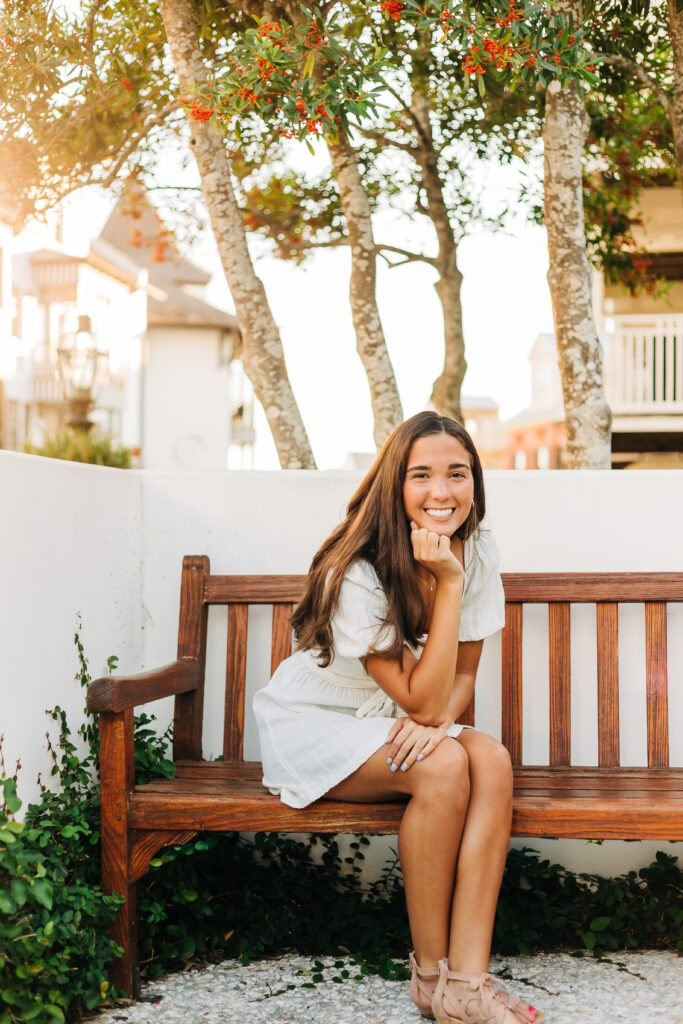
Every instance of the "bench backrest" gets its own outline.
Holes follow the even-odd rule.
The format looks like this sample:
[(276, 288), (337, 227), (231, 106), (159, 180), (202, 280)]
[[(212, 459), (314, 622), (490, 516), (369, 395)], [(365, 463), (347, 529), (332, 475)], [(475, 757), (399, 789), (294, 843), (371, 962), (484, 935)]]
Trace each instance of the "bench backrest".
[[(514, 764), (522, 764), (522, 641), (524, 604), (548, 605), (549, 658), (549, 765), (559, 766), (571, 764), (571, 604), (596, 604), (598, 764), (606, 767), (620, 765), (618, 629), (618, 604), (644, 602), (647, 728), (647, 754), (649, 766), (669, 765), (667, 646), (667, 602), (683, 602), (683, 573), (529, 573), (503, 575), (506, 603), (506, 621), (502, 642), (502, 741), (509, 750)], [(247, 624), (250, 605), (272, 605), (271, 673), (292, 651), (292, 636), (289, 618), (303, 588), (304, 576), (239, 576), (211, 575), (207, 556), (188, 556), (183, 560), (178, 656), (199, 659), (202, 681), (197, 691), (176, 696), (174, 752), (176, 759), (201, 759), (203, 686), (209, 606), (227, 605), (227, 652), (223, 752), (224, 760), (243, 759)], [(460, 720), (474, 725), (474, 701)]]

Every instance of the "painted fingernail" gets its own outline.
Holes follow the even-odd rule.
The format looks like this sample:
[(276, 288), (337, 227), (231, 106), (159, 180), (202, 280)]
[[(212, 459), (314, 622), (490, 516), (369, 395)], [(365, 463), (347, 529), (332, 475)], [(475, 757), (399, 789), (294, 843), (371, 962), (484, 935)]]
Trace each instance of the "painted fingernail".
[(393, 764), (392, 763), (392, 759), (391, 757), (387, 757), (387, 759), (386, 763), (389, 765)]
[(409, 768), (408, 767), (407, 763), (405, 763), (401, 765), (401, 771), (405, 771)]
[(398, 766), (396, 764), (392, 764), (390, 768), (391, 772), (395, 772), (398, 770)]
[(418, 761), (422, 761), (423, 759), (423, 755), (421, 754), (419, 754), (416, 759)]

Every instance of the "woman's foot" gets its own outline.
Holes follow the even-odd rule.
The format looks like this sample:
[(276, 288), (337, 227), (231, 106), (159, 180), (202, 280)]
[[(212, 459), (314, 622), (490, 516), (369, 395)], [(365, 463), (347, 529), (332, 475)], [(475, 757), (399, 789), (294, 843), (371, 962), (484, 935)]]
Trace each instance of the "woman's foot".
[(427, 967), (420, 967), (417, 963), (414, 953), (410, 953), (409, 960), (411, 968), (411, 977), (410, 992), (412, 1000), (423, 1016), (433, 1019), (434, 1015), (432, 1008), (432, 1003), (439, 976), (439, 966)]
[(487, 973), (476, 975), (448, 970), (447, 959), (439, 962), (439, 978), (435, 992), (432, 1007), (438, 1024), (541, 1024), (545, 1016), (526, 1004), (495, 986), (504, 984)]

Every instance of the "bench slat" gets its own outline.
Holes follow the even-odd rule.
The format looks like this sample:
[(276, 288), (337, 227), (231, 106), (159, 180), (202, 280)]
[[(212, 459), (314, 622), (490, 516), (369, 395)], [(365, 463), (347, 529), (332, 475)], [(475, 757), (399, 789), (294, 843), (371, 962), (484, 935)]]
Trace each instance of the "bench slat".
[(204, 687), (208, 609), (204, 601), (204, 583), (209, 571), (209, 559), (205, 556), (187, 556), (183, 559), (178, 640), (178, 659), (192, 658), (197, 660), (199, 669), (197, 687), (193, 692), (179, 694), (175, 700), (173, 749), (175, 758), (201, 758)]
[(219, 605), (233, 603), (262, 604), (271, 604), (281, 602), (296, 603), (302, 594), (306, 577), (302, 575), (272, 575), (258, 576), (242, 575), (220, 576), (207, 576), (204, 592), (204, 599), (206, 603)]
[(550, 603), (548, 608), (549, 620), (549, 709), (550, 715), (549, 730), (550, 765), (569, 765), (571, 761), (571, 679), (570, 656), (570, 607), (567, 601)]
[(629, 573), (503, 573), (502, 577), (507, 601), (522, 601), (526, 603), (544, 603), (556, 601), (568, 601), (572, 603), (589, 603), (599, 601), (631, 602), (656, 601), (683, 601), (683, 573)]
[(600, 766), (616, 766), (620, 762), (618, 641), (618, 605), (612, 602), (596, 603), (597, 675), (598, 760)]
[(247, 630), (248, 626), (248, 604), (230, 604), (228, 608), (226, 680), (224, 718), (224, 733), (223, 756), (226, 760), (235, 758), (241, 759), (243, 755), (243, 747), (245, 696)]
[(662, 602), (645, 602), (647, 719), (648, 764), (655, 766), (666, 766), (669, 762), (668, 726), (667, 637), (666, 604)]
[(505, 611), (505, 625), (502, 641), (502, 742), (509, 751), (513, 765), (520, 765), (523, 757), (522, 682), (522, 647), (523, 607), (521, 603), (507, 603)]
[(289, 621), (294, 607), (291, 603), (273, 605), (271, 656), (271, 676), (284, 659), (290, 656), (292, 648), (292, 628)]
[[(385, 834), (396, 834), (402, 817), (405, 803), (358, 804), (321, 800), (302, 810), (291, 809), (252, 781), (236, 787), (232, 795), (224, 790), (205, 793), (192, 789), (172, 795), (166, 792), (135, 792), (130, 798), (131, 827), (142, 829), (189, 829), (200, 819), (205, 830), (243, 830), (310, 831)], [(516, 794), (513, 815), (513, 834), (529, 836), (560, 835), (581, 838), (642, 838), (646, 836), (683, 839), (683, 790), (630, 794), (624, 791), (584, 793), (568, 796), (552, 791)]]
[[(663, 768), (629, 767), (602, 768), (597, 766), (582, 766), (560, 767), (526, 765), (514, 767), (515, 790), (533, 789), (570, 788), (649, 790), (654, 785), (657, 790), (668, 789), (683, 791), (683, 768)], [(211, 786), (215, 780), (255, 780), (260, 783), (263, 772), (261, 763), (256, 761), (181, 761), (176, 764), (176, 779), (197, 779), (201, 787), (205, 781)], [(141, 792), (146, 791), (147, 787), (159, 785), (163, 788), (172, 788), (176, 780), (159, 779), (137, 788)]]

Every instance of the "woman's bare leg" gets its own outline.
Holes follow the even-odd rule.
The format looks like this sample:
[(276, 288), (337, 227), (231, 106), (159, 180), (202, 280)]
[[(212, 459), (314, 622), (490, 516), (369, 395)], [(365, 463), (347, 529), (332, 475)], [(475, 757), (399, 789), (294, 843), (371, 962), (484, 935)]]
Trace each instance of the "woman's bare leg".
[(494, 917), (509, 844), (512, 813), (512, 770), (508, 752), (498, 741), (485, 734), (467, 729), (457, 739), (468, 753), (471, 788), (470, 802), (460, 847), (452, 909), (449, 949), (449, 962), (452, 970), (478, 974), (488, 970)]
[(399, 850), (412, 938), (418, 963), (423, 967), (435, 966), (447, 952), (456, 863), (470, 793), (468, 757), (465, 746), (447, 738), (423, 762), (414, 764), (405, 772), (391, 773), (387, 767), (385, 749), (379, 750), (355, 772), (327, 793), (328, 798), (362, 802), (391, 799), (401, 795), (410, 796), (399, 831)]

